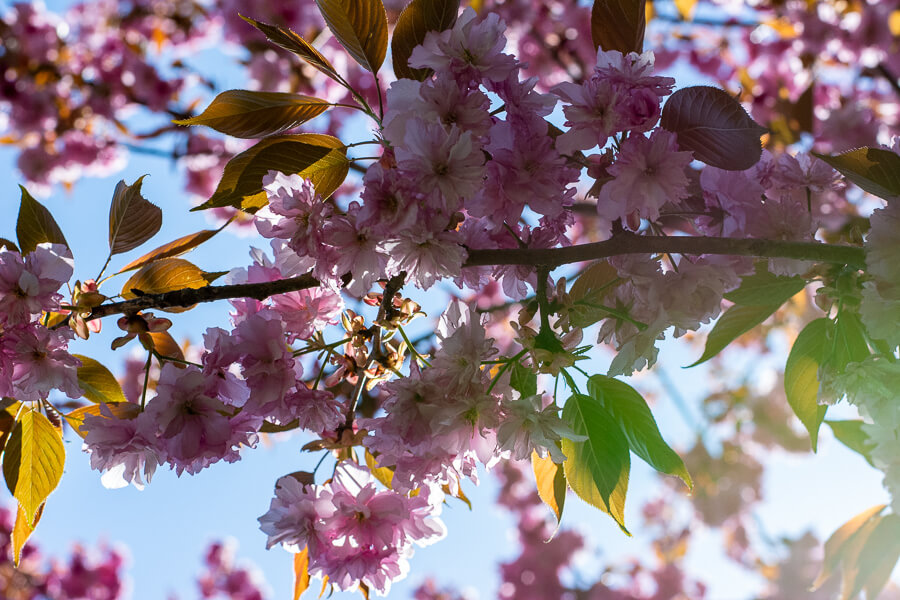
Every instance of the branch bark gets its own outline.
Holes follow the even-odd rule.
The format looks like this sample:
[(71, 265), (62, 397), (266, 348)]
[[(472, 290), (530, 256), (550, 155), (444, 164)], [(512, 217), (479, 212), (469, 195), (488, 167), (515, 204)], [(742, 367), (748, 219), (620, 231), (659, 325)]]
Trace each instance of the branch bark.
[[(469, 249), (465, 267), (500, 265), (527, 265), (553, 268), (566, 264), (602, 259), (624, 254), (676, 254), (699, 255), (703, 254), (749, 256), (765, 258), (781, 258), (840, 264), (860, 269), (865, 268), (865, 253), (864, 248), (811, 242), (680, 236), (642, 236), (622, 231), (606, 241), (559, 248), (543, 249), (520, 248), (502, 249)], [(105, 304), (94, 308), (87, 320), (92, 320), (115, 314), (135, 313), (142, 310), (192, 306), (196, 304), (226, 299), (246, 297), (262, 300), (274, 295), (316, 287), (320, 283), (310, 273), (276, 281), (184, 289), (158, 294), (148, 294), (131, 300)]]
[(801, 242), (740, 238), (725, 238), (686, 236), (643, 236), (622, 232), (605, 241), (559, 248), (543, 249), (469, 249), (465, 267), (495, 265), (525, 265), (555, 267), (565, 264), (595, 260), (628, 254), (655, 254), (660, 253), (698, 255), (704, 254), (746, 256), (765, 258), (781, 258), (840, 264), (861, 269), (865, 267), (865, 253), (863, 248), (859, 247), (825, 244), (816, 242)]

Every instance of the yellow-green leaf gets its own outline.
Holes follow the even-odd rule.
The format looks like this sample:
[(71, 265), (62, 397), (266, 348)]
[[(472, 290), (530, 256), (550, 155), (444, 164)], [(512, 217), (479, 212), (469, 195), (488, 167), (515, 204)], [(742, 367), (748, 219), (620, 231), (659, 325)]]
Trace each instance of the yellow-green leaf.
[(630, 52), (642, 53), (646, 21), (645, 0), (595, 0), (592, 8), (591, 21), (591, 30), (592, 38), (595, 48), (600, 48), (606, 51), (616, 50), (626, 54)]
[(157, 248), (128, 264), (117, 272), (120, 273), (138, 269), (150, 263), (164, 258), (175, 257), (185, 253), (200, 245), (218, 233), (219, 230), (203, 230), (182, 237)]
[(859, 514), (843, 525), (831, 535), (824, 545), (824, 555), (821, 572), (812, 585), (813, 589), (820, 587), (833, 573), (846, 556), (851, 540), (858, 535), (866, 524), (879, 515), (887, 506), (882, 504), (873, 507)]
[(81, 362), (81, 366), (77, 370), (78, 382), (84, 393), (84, 397), (93, 402), (98, 403), (127, 402), (119, 383), (111, 372), (100, 362), (90, 357), (78, 354), (74, 354)]
[(246, 90), (229, 90), (219, 94), (207, 108), (199, 115), (189, 119), (174, 121), (178, 125), (204, 125), (228, 135), (241, 138), (259, 138), (280, 133), (293, 128), (325, 112), (331, 106), (328, 102), (314, 97), (289, 93), (252, 91)]
[(377, 459), (367, 448), (365, 451), (365, 463), (374, 477), (388, 489), (392, 489), (392, 481), (394, 473), (391, 468), (379, 466)]
[(657, 471), (678, 477), (691, 489), (693, 485), (690, 475), (678, 454), (671, 449), (662, 437), (651, 411), (643, 397), (633, 388), (620, 380), (602, 375), (592, 375), (588, 381), (588, 389), (591, 397), (598, 401), (618, 423), (632, 451)]
[(39, 522), (46, 504), (45, 503), (40, 505), (35, 516), (33, 523), (29, 524), (26, 516), (21, 506), (17, 506), (17, 513), (13, 529), (11, 533), (11, 542), (13, 550), (14, 566), (18, 567), (20, 562), (22, 550)]
[(241, 18), (265, 34), (268, 40), (282, 48), (302, 58), (311, 65), (331, 78), (338, 82), (342, 81), (331, 63), (307, 41), (301, 36), (289, 29), (267, 24), (241, 15)]
[(381, 0), (315, 0), (330, 30), (353, 58), (363, 67), (374, 74), (378, 71), (385, 58), (388, 42), (387, 18), (385, 8)]
[[(167, 258), (149, 264), (134, 273), (123, 286), (121, 296), (126, 299), (133, 299), (139, 295), (163, 293), (183, 289), (195, 289), (208, 285), (208, 278), (206, 273), (188, 261), (178, 258)], [(185, 309), (171, 308), (166, 310), (173, 312), (179, 312)]]
[(818, 370), (826, 356), (826, 345), (830, 337), (829, 333), (832, 328), (832, 322), (826, 318), (820, 318), (809, 323), (798, 335), (789, 354), (784, 371), (784, 384), (787, 401), (800, 421), (809, 432), (812, 449), (816, 452), (818, 430), (825, 416), (827, 406), (818, 404), (817, 400), (819, 388)]
[(894, 196), (900, 195), (900, 155), (887, 149), (863, 147), (832, 156), (813, 153), (817, 157), (824, 161), (842, 174), (849, 180), (867, 192), (885, 199)]
[(399, 78), (408, 78), (422, 81), (430, 75), (431, 69), (416, 69), (409, 66), (408, 62), (414, 48), (423, 43), (428, 32), (433, 31), (439, 32), (452, 28), (456, 21), (460, 4), (460, 0), (412, 0), (403, 10), (397, 20), (391, 42), (392, 62), (395, 75)]
[(302, 550), (294, 555), (293, 564), (294, 579), (293, 596), (293, 600), (299, 600), (303, 593), (308, 589), (310, 581), (309, 569), (309, 554), (308, 547), (304, 547)]
[(718, 319), (707, 337), (705, 348), (700, 358), (687, 367), (697, 366), (715, 356), (736, 339), (749, 331), (764, 321), (778, 309), (779, 305), (755, 305), (745, 306), (736, 304), (727, 309)]
[(262, 188), (262, 180), (271, 169), (287, 174), (297, 174), (311, 180), (317, 192), (326, 200), (343, 182), (349, 169), (349, 162), (346, 157), (346, 149), (343, 142), (334, 137), (321, 134), (296, 134), (265, 138), (252, 147), (231, 159), (227, 164), (223, 175), (214, 194), (207, 202), (192, 210), (199, 210), (215, 207), (230, 206), (253, 212), (268, 203)]
[(9, 437), (3, 456), (3, 473), (8, 488), (24, 511), (27, 524), (33, 527), (38, 509), (57, 486), (62, 476), (65, 455), (65, 451), (60, 433), (44, 415), (36, 410), (26, 409), (20, 413), (18, 420)]
[(560, 522), (565, 503), (567, 487), (563, 466), (553, 462), (549, 455), (542, 459), (534, 450), (531, 459), (534, 474), (537, 486), (537, 491), (541, 499), (553, 512), (558, 523)]
[(154, 236), (160, 229), (162, 225), (162, 210), (144, 198), (141, 194), (142, 180), (146, 176), (142, 176), (131, 185), (126, 184), (124, 180), (118, 183), (114, 192), (109, 215), (109, 246), (111, 255), (127, 252), (139, 246)]
[(842, 600), (850, 600), (857, 597), (860, 592), (864, 590), (866, 599), (875, 599), (880, 594), (900, 556), (900, 516), (892, 513), (882, 517), (877, 523), (871, 533), (867, 536), (858, 553), (843, 565)]
[(49, 242), (68, 246), (63, 233), (48, 209), (34, 199), (26, 189), (20, 185), (21, 193), (21, 202), (16, 225), (16, 233), (19, 246), (23, 255), (32, 252), (39, 244)]
[(567, 458), (563, 466), (567, 483), (580, 498), (610, 515), (625, 533), (630, 535), (624, 524), (624, 510), (630, 470), (630, 456), (628, 442), (614, 417), (606, 411), (598, 401), (589, 396), (575, 394), (566, 401), (563, 410), (563, 417), (575, 433), (585, 437), (585, 441), (576, 441), (566, 438), (562, 438), (562, 450)]

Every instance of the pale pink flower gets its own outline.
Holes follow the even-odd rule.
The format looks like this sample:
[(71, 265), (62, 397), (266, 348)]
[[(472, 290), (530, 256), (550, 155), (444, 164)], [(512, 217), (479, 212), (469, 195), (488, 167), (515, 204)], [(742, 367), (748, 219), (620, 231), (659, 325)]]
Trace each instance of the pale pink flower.
[(255, 214), (257, 228), (263, 237), (288, 240), (291, 248), (301, 256), (310, 255), (315, 256), (321, 240), (321, 227), (332, 211), (331, 205), (322, 201), (309, 180), (296, 175), (288, 175), (275, 171), (270, 171), (263, 179), (263, 188), (267, 195), (269, 203)]
[(311, 288), (277, 295), (272, 297), (272, 309), (278, 313), (284, 323), (284, 328), (287, 335), (287, 341), (292, 342), (298, 339), (309, 339), (315, 333), (322, 330), (330, 324), (335, 324), (344, 306), (343, 301), (339, 293), (325, 286)]
[(260, 529), (268, 535), (267, 549), (281, 543), (289, 551), (297, 553), (308, 546), (312, 556), (319, 552), (322, 545), (323, 528), (320, 521), (321, 517), (329, 515), (333, 510), (330, 504), (330, 490), (322, 486), (306, 485), (291, 475), (287, 475), (278, 479), (275, 489), (275, 496), (272, 500), (268, 512), (259, 518)]
[(530, 458), (533, 451), (543, 458), (549, 454), (554, 463), (562, 464), (567, 458), (556, 444), (563, 438), (579, 441), (585, 441), (586, 437), (576, 434), (567, 423), (560, 418), (559, 409), (552, 400), (545, 408), (541, 395), (505, 400), (502, 405), (504, 414), (497, 432), (497, 439), (500, 451), (510, 451), (510, 458), (514, 460), (526, 460)]
[(678, 151), (675, 134), (657, 129), (648, 138), (641, 135), (631, 135), (622, 145), (616, 160), (607, 170), (615, 177), (602, 187), (599, 194), (597, 209), (600, 216), (610, 221), (620, 218), (624, 220), (632, 213), (637, 212), (641, 217), (652, 221), (658, 218), (660, 208), (667, 202), (686, 198), (688, 181), (684, 171), (692, 159), (692, 152)]
[(402, 235), (386, 245), (390, 257), (389, 272), (394, 274), (406, 271), (409, 279), (425, 291), (441, 278), (458, 276), (467, 254), (459, 243), (456, 232), (447, 231), (439, 233), (424, 232), (419, 235)]
[(561, 154), (568, 155), (580, 150), (587, 150), (598, 145), (603, 146), (611, 135), (621, 129), (623, 123), (621, 90), (616, 89), (609, 81), (591, 77), (580, 85), (570, 82), (562, 82), (550, 90), (568, 104), (562, 108), (566, 118), (565, 125), (570, 128), (556, 139), (556, 148)]
[(244, 417), (228, 418), (228, 407), (209, 392), (210, 381), (195, 366), (181, 369), (170, 363), (165, 363), (162, 369), (154, 398), (148, 402), (145, 415), (155, 425), (159, 446), (163, 448), (168, 461), (179, 475), (184, 471), (193, 474), (222, 459), (233, 462), (239, 459), (237, 449), (242, 445), (256, 445), (255, 424), (258, 429), (259, 421), (253, 422)]
[[(86, 433), (83, 449), (90, 454), (91, 468), (104, 472), (101, 481), (105, 487), (113, 489), (126, 486), (131, 483), (138, 489), (144, 489), (144, 478), (149, 484), (157, 466), (166, 461), (165, 449), (157, 444), (154, 425), (143, 412), (128, 418), (116, 418), (105, 404), (100, 404), (101, 415), (86, 415), (81, 430)], [(136, 414), (140, 411), (136, 403), (133, 407)]]
[(483, 18), (479, 18), (477, 13), (469, 6), (463, 12), (452, 29), (441, 32), (429, 32), (422, 44), (414, 49), (409, 60), (410, 66), (417, 68), (431, 68), (437, 72), (449, 71), (464, 81), (472, 80), (479, 81), (483, 80), (500, 81), (505, 80), (518, 66), (515, 57), (502, 52), (506, 44), (504, 33), (506, 26), (496, 13), (490, 13)]
[(480, 147), (474, 141), (471, 132), (463, 132), (455, 125), (447, 129), (439, 123), (430, 123), (418, 120), (408, 127), (402, 144), (396, 148), (398, 167), (416, 181), (422, 189), (438, 189), (449, 204), (455, 204), (459, 199), (474, 195), (483, 183), (484, 157)]
[(12, 364), (11, 377), (12, 396), (21, 402), (34, 401), (47, 398), (53, 389), (58, 389), (71, 398), (79, 398), (83, 395), (77, 379), (77, 368), (82, 363), (67, 351), (68, 343), (74, 336), (71, 329), (50, 330), (35, 323), (31, 323), (3, 330), (0, 335), (4, 340), (5, 351)]
[(26, 322), (43, 311), (57, 309), (62, 297), (57, 291), (73, 275), (73, 262), (71, 253), (65, 246), (58, 244), (42, 243), (23, 258), (21, 254), (4, 248), (0, 249), (0, 324), (12, 325)]
[(334, 431), (345, 419), (345, 406), (340, 400), (336, 399), (333, 393), (322, 390), (312, 390), (302, 382), (298, 382), (294, 390), (288, 393), (284, 399), (283, 404), (285, 408), (282, 412), (287, 420), (298, 419), (298, 426), (318, 434), (327, 431)]

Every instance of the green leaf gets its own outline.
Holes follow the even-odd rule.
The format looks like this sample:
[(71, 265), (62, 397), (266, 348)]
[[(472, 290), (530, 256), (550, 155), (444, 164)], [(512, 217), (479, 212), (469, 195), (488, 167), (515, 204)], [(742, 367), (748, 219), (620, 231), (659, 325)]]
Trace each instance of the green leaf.
[(660, 434), (657, 424), (647, 403), (635, 389), (620, 380), (602, 375), (594, 375), (589, 378), (587, 386), (590, 395), (602, 405), (615, 419), (625, 436), (632, 451), (659, 472), (679, 477), (690, 489), (693, 484), (690, 476), (680, 456), (669, 447)]
[(533, 396), (537, 394), (537, 376), (530, 368), (523, 366), (520, 362), (515, 362), (512, 366), (510, 374), (510, 384), (513, 389), (519, 392), (522, 398)]
[(817, 403), (819, 386), (818, 371), (826, 355), (826, 349), (832, 322), (826, 318), (820, 318), (809, 323), (798, 335), (788, 357), (784, 373), (784, 382), (787, 401), (796, 415), (809, 433), (813, 451), (816, 451), (818, 430), (824, 418), (827, 407)]
[(830, 330), (832, 343), (825, 363), (826, 367), (840, 373), (844, 372), (848, 364), (854, 362), (860, 362), (870, 355), (863, 327), (857, 312), (842, 307), (835, 320), (834, 327)]
[[(124, 299), (129, 300), (141, 295), (162, 293), (185, 289), (196, 289), (209, 285), (211, 279), (210, 275), (188, 261), (178, 258), (167, 258), (147, 264), (131, 276), (123, 286), (121, 294)], [(191, 307), (171, 307), (162, 310), (169, 312), (183, 312)]]
[(184, 236), (161, 246), (153, 250), (139, 258), (129, 263), (117, 272), (120, 273), (138, 269), (152, 262), (165, 258), (175, 257), (185, 253), (200, 245), (217, 234), (219, 230), (204, 230)]
[(114, 192), (109, 215), (109, 240), (110, 255), (127, 252), (139, 246), (154, 236), (160, 229), (162, 225), (162, 210), (148, 201), (141, 194), (142, 182), (145, 176), (141, 176), (134, 184), (129, 185), (123, 180), (118, 183)]
[(871, 457), (871, 453), (875, 446), (863, 429), (864, 421), (860, 420), (826, 420), (825, 423), (829, 425), (836, 439), (852, 450), (863, 456), (868, 463), (874, 467)]
[(22, 254), (27, 254), (33, 251), (39, 244), (48, 242), (65, 245), (69, 247), (61, 230), (48, 209), (34, 199), (24, 187), (20, 185), (21, 193), (21, 202), (16, 225), (16, 235)]
[[(881, 519), (864, 544), (854, 564), (845, 566), (843, 575), (844, 579), (843, 592), (846, 599), (854, 598), (865, 589), (865, 598), (876, 599), (884, 587), (900, 556), (900, 517), (896, 514), (888, 514)], [(848, 580), (852, 580), (852, 584), (848, 584)]]
[(867, 192), (885, 199), (900, 195), (900, 155), (886, 149), (863, 147), (832, 156), (812, 153), (817, 157), (825, 162), (841, 173), (849, 180)]
[(358, 63), (373, 74), (377, 72), (384, 60), (388, 44), (388, 32), (386, 10), (381, 0), (315, 0), (329, 28), (337, 39), (354, 59)]
[(44, 415), (34, 409), (25, 409), (20, 413), (17, 423), (9, 437), (3, 456), (3, 473), (8, 488), (25, 513), (26, 523), (34, 528), (38, 509), (57, 486), (62, 476), (65, 457), (65, 451), (60, 433)]
[(269, 41), (298, 56), (320, 71), (339, 83), (343, 83), (332, 64), (306, 40), (301, 36), (289, 29), (265, 23), (240, 15), (242, 19), (264, 33)]
[(567, 487), (566, 479), (563, 466), (554, 463), (548, 454), (545, 458), (542, 458), (533, 450), (531, 460), (539, 497), (553, 512), (559, 525), (565, 503)]
[(819, 588), (835, 571), (838, 566), (848, 555), (852, 549), (854, 539), (871, 532), (871, 525), (868, 533), (865, 526), (878, 519), (881, 512), (885, 509), (887, 505), (881, 504), (873, 507), (859, 514), (836, 530), (824, 544), (824, 556), (822, 564), (822, 570), (812, 585), (813, 590)]
[(605, 51), (616, 50), (625, 54), (632, 52), (641, 53), (643, 49), (643, 43), (646, 26), (646, 0), (595, 0), (592, 8), (591, 19), (591, 30), (592, 38), (595, 48), (600, 48)]
[(686, 368), (701, 364), (718, 354), (732, 342), (764, 321), (776, 311), (780, 305), (743, 306), (735, 304), (724, 312), (719, 318), (707, 337), (705, 349), (701, 357)]
[(583, 441), (574, 441), (563, 437), (562, 450), (567, 458), (564, 464), (565, 476), (569, 485), (580, 498), (610, 515), (619, 525), (623, 532), (630, 535), (624, 524), (624, 511), (630, 468), (630, 458), (628, 442), (615, 418), (593, 397), (577, 394), (569, 398), (563, 409), (563, 417), (576, 433), (587, 438)]
[(72, 355), (81, 361), (81, 365), (77, 370), (78, 383), (87, 399), (95, 403), (105, 402), (106, 403), (123, 402), (127, 401), (120, 385), (114, 376), (104, 365), (92, 358), (78, 354)]
[(584, 328), (604, 318), (615, 315), (620, 312), (616, 309), (602, 306), (603, 299), (625, 281), (607, 261), (598, 261), (593, 264), (583, 271), (571, 286), (568, 296), (572, 301), (572, 305), (569, 309), (569, 319), (572, 326)]
[(298, 126), (325, 112), (330, 106), (329, 102), (317, 98), (298, 94), (274, 92), (263, 92), (244, 90), (229, 90), (219, 94), (207, 108), (199, 115), (189, 119), (172, 121), (179, 125), (204, 125), (222, 133), (240, 138), (257, 138), (280, 133)]
[(46, 503), (40, 505), (36, 513), (33, 523), (29, 523), (27, 518), (21, 506), (17, 506), (17, 513), (10, 539), (13, 551), (14, 566), (18, 567), (20, 562), (22, 550), (42, 517), (43, 511)]
[(343, 183), (349, 169), (349, 162), (346, 157), (344, 144), (336, 138), (322, 134), (296, 134), (265, 138), (249, 149), (235, 156), (227, 163), (222, 177), (213, 196), (204, 204), (191, 210), (199, 210), (215, 207), (230, 206), (250, 212), (254, 212), (267, 204), (267, 197), (262, 188), (262, 180), (271, 169), (287, 174), (296, 174), (311, 180), (317, 192), (325, 200)]
[(460, 0), (412, 0), (403, 10), (397, 20), (391, 42), (392, 63), (395, 75), (399, 78), (406, 78), (422, 81), (432, 74), (430, 69), (417, 69), (409, 66), (409, 59), (415, 47), (422, 44), (429, 31), (439, 32), (452, 28), (457, 20)]
[(736, 304), (747, 305), (780, 305), (801, 291), (806, 286), (806, 280), (801, 277), (785, 277), (775, 275), (769, 272), (764, 263), (758, 263), (755, 274), (743, 277), (740, 287), (724, 295), (726, 299)]
[(695, 159), (721, 169), (735, 171), (748, 169), (760, 160), (762, 149), (760, 138), (767, 130), (758, 124), (749, 116), (740, 103), (723, 90), (708, 86), (694, 86), (679, 89), (669, 97), (663, 109), (660, 123), (661, 127), (676, 134), (679, 149), (692, 151)]

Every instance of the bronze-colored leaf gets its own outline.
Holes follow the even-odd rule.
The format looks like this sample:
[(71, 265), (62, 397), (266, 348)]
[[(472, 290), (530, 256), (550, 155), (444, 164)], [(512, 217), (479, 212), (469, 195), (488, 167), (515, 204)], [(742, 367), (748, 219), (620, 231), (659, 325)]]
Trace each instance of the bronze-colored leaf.
[(308, 42), (299, 35), (289, 29), (263, 23), (241, 15), (242, 19), (260, 30), (271, 42), (288, 51), (300, 57), (317, 69), (336, 81), (342, 82), (341, 78), (337, 73), (332, 64)]
[(760, 137), (767, 131), (749, 116), (740, 103), (723, 90), (708, 86), (695, 86), (677, 90), (667, 101), (662, 112), (661, 127), (676, 134), (680, 149), (692, 151), (695, 159), (721, 169), (735, 171), (748, 169), (760, 160), (762, 149)]
[(162, 210), (144, 198), (141, 194), (142, 180), (146, 176), (142, 176), (131, 185), (126, 184), (124, 180), (120, 181), (116, 187), (110, 209), (109, 218), (109, 246), (111, 255), (123, 253), (136, 248), (154, 236), (160, 229), (162, 225)]
[(0, 410), (0, 452), (2, 452), (8, 438), (16, 423), (16, 417), (22, 405), (17, 401), (11, 398), (3, 398)]
[(203, 230), (182, 237), (161, 246), (128, 264), (117, 272), (120, 273), (138, 269), (152, 262), (166, 258), (175, 257), (185, 253), (200, 245), (217, 234), (219, 230)]
[(0, 249), (4, 248), (9, 251), (20, 252), (20, 250), (16, 244), (9, 240), (5, 238), (0, 237)]
[(402, 11), (395, 26), (391, 42), (392, 62), (395, 75), (399, 78), (407, 78), (422, 81), (430, 75), (431, 69), (416, 69), (409, 66), (408, 62), (414, 48), (423, 43), (428, 32), (433, 31), (439, 32), (452, 28), (456, 21), (458, 15), (460, 0), (412, 0)]
[(64, 245), (68, 248), (64, 235), (48, 209), (34, 199), (26, 189), (20, 185), (21, 193), (21, 202), (16, 225), (16, 233), (19, 247), (24, 255), (31, 252), (40, 244), (48, 242)]
[(26, 409), (19, 414), (17, 422), (10, 435), (3, 454), (3, 473), (8, 488), (23, 510), (28, 525), (34, 526), (37, 511), (58, 484), (62, 476), (65, 457), (65, 451), (60, 433), (54, 425), (38, 410)]
[(250, 91), (246, 90), (229, 90), (219, 94), (207, 108), (199, 115), (189, 119), (174, 121), (178, 125), (204, 125), (231, 136), (242, 138), (258, 138), (280, 133), (293, 128), (325, 112), (331, 106), (328, 102), (314, 97), (290, 93)]
[[(167, 331), (160, 331), (158, 332), (151, 332), (147, 334), (152, 341), (154, 350), (161, 356), (170, 358), (176, 361), (183, 361), (185, 358), (182, 348), (171, 334)], [(176, 367), (184, 367), (184, 365), (178, 362), (174, 362)]]
[[(179, 258), (166, 258), (149, 264), (134, 273), (124, 285), (121, 294), (124, 299), (129, 300), (141, 295), (162, 293), (185, 289), (195, 289), (203, 287), (209, 284), (208, 274), (190, 262)], [(189, 307), (171, 307), (163, 310), (170, 312), (183, 312)]]
[(643, 49), (643, 43), (646, 24), (646, 17), (645, 0), (595, 0), (592, 8), (591, 19), (591, 32), (594, 46), (605, 51), (616, 50), (624, 54), (631, 52), (641, 53)]
[(318, 7), (331, 31), (355, 61), (372, 73), (376, 73), (384, 61), (388, 44), (387, 18), (385, 8), (381, 0), (316, 0)]
[(252, 212), (266, 205), (267, 200), (262, 188), (262, 180), (270, 170), (291, 174), (297, 174), (310, 179), (323, 199), (327, 198), (343, 183), (349, 169), (344, 143), (332, 136), (306, 133), (265, 138), (252, 147), (232, 158), (227, 164), (222, 178), (214, 194), (207, 202), (192, 210), (199, 210), (215, 207), (230, 206)]
[(565, 503), (567, 486), (564, 470), (561, 464), (554, 463), (549, 455), (542, 459), (534, 450), (531, 459), (534, 474), (537, 486), (537, 491), (541, 499), (553, 512), (558, 524), (560, 522)]

